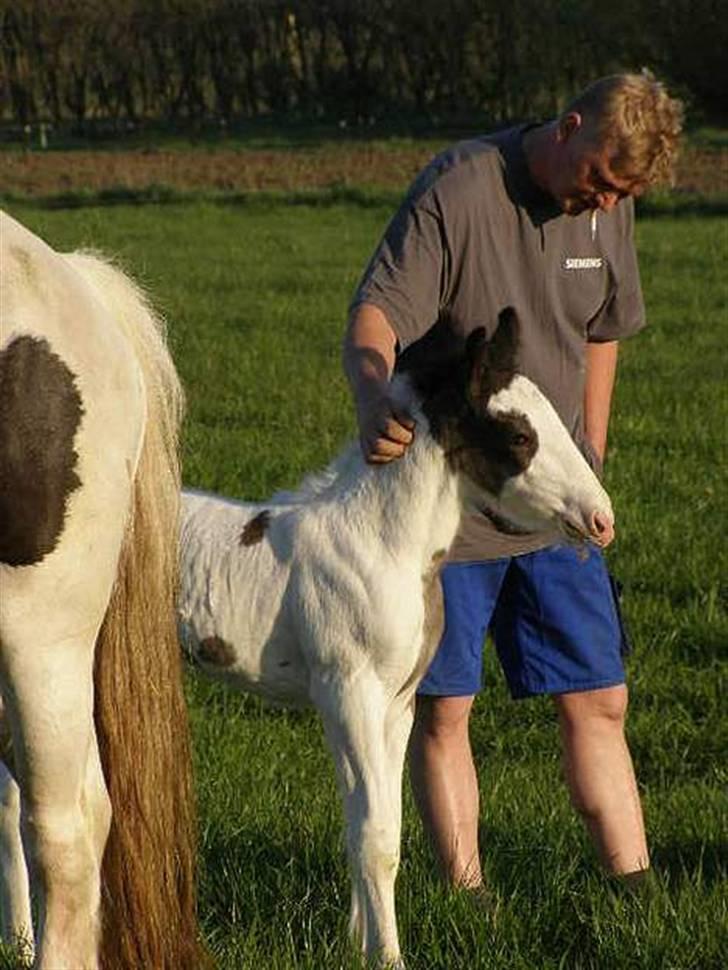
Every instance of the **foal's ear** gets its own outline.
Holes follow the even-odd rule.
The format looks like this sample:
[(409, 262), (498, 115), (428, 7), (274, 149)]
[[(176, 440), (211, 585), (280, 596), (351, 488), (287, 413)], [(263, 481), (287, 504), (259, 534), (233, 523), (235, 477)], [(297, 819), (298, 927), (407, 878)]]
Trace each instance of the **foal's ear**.
[(481, 326), (475, 329), (468, 335), (465, 345), (465, 358), (471, 371), (475, 366), (480, 364), (487, 344), (487, 337), (485, 328)]
[(500, 312), (497, 327), (490, 341), (486, 341), (484, 328), (478, 328), (470, 334), (466, 346), (466, 355), (470, 369), (470, 394), (472, 402), (484, 404), (491, 395), (508, 386), (516, 372), (516, 358), (519, 341), (519, 328), (517, 318), (513, 307), (507, 307)]
[(495, 373), (508, 377), (504, 385), (509, 384), (516, 371), (516, 359), (519, 343), (519, 323), (514, 308), (509, 306), (500, 311), (497, 328), (488, 346), (488, 355), (489, 369)]
[(487, 340), (485, 327), (478, 327), (469, 334), (466, 341), (464, 354), (466, 374), (466, 385), (468, 396), (472, 404), (476, 405), (482, 398), (482, 377), (484, 369), (487, 349)]

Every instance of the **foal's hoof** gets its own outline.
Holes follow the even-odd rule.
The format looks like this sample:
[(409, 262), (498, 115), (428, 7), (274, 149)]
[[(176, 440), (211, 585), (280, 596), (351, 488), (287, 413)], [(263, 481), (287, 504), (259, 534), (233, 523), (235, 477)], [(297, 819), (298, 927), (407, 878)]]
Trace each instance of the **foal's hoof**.
[(401, 955), (393, 956), (387, 956), (384, 952), (380, 952), (374, 960), (366, 963), (367, 967), (377, 968), (377, 970), (406, 970), (405, 959)]
[(473, 887), (464, 889), (463, 891), (474, 910), (487, 917), (494, 922), (497, 921), (501, 905), (500, 900), (496, 894), (484, 884)]

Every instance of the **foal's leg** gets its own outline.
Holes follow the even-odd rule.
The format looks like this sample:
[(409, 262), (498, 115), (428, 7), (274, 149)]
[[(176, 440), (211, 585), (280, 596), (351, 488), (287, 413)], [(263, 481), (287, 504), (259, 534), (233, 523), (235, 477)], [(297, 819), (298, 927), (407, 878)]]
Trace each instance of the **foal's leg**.
[(93, 653), (96, 625), (84, 635), (62, 637), (49, 644), (39, 637), (6, 653), (4, 676), (13, 688), (6, 692), (14, 733), (15, 752), (23, 796), (23, 817), (39, 905), (37, 968), (41, 970), (96, 970), (99, 923), (101, 857), (110, 821), (110, 809), (100, 768), (93, 721)]
[(348, 853), (353, 885), (352, 923), (358, 923), (363, 932), (364, 950), (368, 958), (377, 958), (383, 965), (401, 964), (395, 914), (394, 889), (400, 854), (400, 807), (394, 803), (391, 771), (385, 734), (387, 706), (379, 679), (359, 675), (354, 682), (346, 684), (323, 682), (314, 688), (314, 700), (322, 713), (327, 740), (335, 760), (346, 820)]
[(32, 923), (28, 875), (21, 835), (21, 810), (20, 789), (10, 771), (4, 763), (0, 761), (0, 914), (2, 918), (0, 925), (0, 937), (7, 942), (21, 945), (26, 956), (32, 956)]
[[(397, 841), (398, 850), (401, 842), (402, 796), (402, 784), (405, 757), (413, 721), (413, 701), (399, 696), (391, 704), (386, 714), (385, 726), (386, 776), (389, 782), (389, 793), (392, 828), (399, 833)], [(366, 939), (366, 910), (361, 879), (355, 876), (352, 869), (352, 893), (349, 931), (352, 938), (363, 946)]]
[[(384, 739), (386, 754), (385, 770), (389, 785), (390, 809), (392, 826), (399, 834), (397, 841), (399, 848), (401, 841), (402, 799), (402, 783), (406, 753), (413, 721), (413, 699), (398, 697), (391, 704), (386, 714)], [(366, 939), (366, 909), (361, 878), (357, 876), (352, 867), (352, 886), (349, 930), (351, 938), (363, 946)]]
[(388, 771), (390, 786), (390, 795), (393, 814), (398, 830), (401, 830), (402, 804), (402, 782), (407, 748), (412, 729), (414, 713), (414, 697), (407, 699), (398, 697), (392, 703), (387, 716), (386, 736)]

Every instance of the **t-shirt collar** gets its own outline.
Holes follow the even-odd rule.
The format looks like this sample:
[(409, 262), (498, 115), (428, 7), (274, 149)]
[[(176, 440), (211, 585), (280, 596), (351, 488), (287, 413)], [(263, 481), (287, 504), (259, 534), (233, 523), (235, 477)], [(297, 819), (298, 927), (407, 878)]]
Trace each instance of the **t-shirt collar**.
[(534, 182), (529, 170), (523, 146), (523, 138), (527, 131), (539, 126), (539, 122), (523, 124), (510, 129), (501, 146), (501, 151), (505, 164), (505, 183), (507, 192), (515, 203), (526, 209), (534, 226), (540, 226), (544, 223), (563, 214), (563, 210), (558, 201)]

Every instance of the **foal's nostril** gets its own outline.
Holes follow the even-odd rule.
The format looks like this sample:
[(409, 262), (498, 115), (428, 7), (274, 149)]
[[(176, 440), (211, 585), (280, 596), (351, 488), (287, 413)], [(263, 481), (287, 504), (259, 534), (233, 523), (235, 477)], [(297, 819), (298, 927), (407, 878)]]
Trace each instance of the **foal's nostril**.
[(605, 538), (613, 533), (613, 524), (610, 518), (600, 511), (594, 511), (591, 517), (591, 530), (593, 535), (600, 538)]

